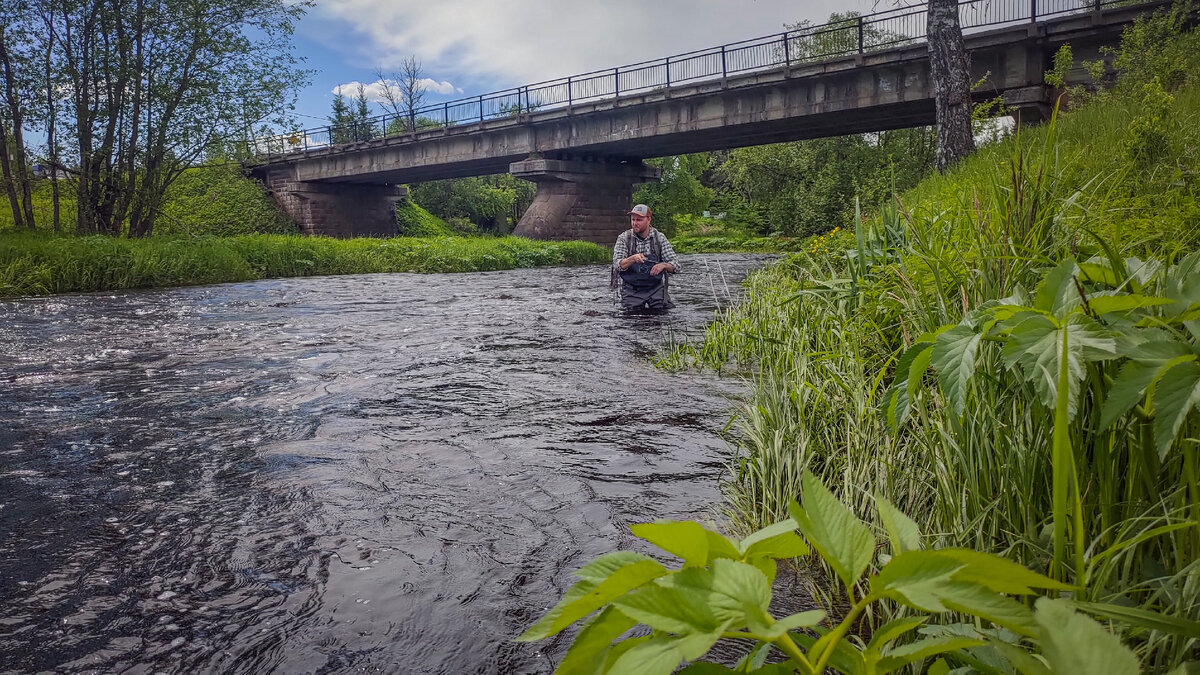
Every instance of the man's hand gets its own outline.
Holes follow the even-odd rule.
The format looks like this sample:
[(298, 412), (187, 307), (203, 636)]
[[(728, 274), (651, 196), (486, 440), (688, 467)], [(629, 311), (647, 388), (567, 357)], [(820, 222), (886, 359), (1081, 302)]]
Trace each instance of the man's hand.
[(665, 271), (671, 272), (674, 269), (672, 264), (667, 262), (660, 262), (652, 267), (650, 273), (652, 276), (656, 276), (660, 274)]
[(646, 259), (644, 254), (636, 253), (620, 261), (620, 265), (622, 269), (627, 269), (632, 264), (645, 262)]

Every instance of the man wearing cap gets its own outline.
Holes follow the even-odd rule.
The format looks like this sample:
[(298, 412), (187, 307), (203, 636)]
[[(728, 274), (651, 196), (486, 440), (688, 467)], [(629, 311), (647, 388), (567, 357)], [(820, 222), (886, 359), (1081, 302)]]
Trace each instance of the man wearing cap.
[(678, 257), (666, 236), (651, 226), (651, 211), (646, 204), (638, 204), (629, 211), (631, 229), (622, 233), (616, 241), (613, 254), (613, 283), (620, 277), (622, 304), (627, 308), (665, 309), (673, 306), (667, 293), (668, 275), (680, 272)]

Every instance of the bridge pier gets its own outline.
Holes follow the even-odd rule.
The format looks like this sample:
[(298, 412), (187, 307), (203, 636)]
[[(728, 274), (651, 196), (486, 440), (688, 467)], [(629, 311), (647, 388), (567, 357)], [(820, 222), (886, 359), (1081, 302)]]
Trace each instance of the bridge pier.
[(620, 233), (629, 227), (629, 215), (634, 184), (660, 180), (661, 170), (638, 161), (624, 164), (572, 160), (532, 158), (510, 164), (510, 173), (516, 177), (536, 183), (537, 189), (534, 199), (514, 230), (514, 235), (535, 239), (560, 240), (583, 240), (605, 245), (611, 245)]
[(277, 173), (271, 173), (266, 176), (266, 184), (279, 207), (295, 220), (304, 234), (345, 238), (361, 236), (393, 236), (399, 233), (395, 210), (396, 203), (406, 198), (409, 190), (402, 186), (370, 184), (328, 183), (295, 180)]

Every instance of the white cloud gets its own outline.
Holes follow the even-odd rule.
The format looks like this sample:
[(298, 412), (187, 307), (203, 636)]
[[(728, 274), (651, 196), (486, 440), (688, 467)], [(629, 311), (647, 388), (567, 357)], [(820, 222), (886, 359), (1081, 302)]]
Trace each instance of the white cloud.
[[(404, 99), (397, 81), (390, 79), (384, 79), (369, 83), (362, 83), (355, 81), (337, 85), (329, 92), (335, 95), (339, 93), (348, 98), (357, 97), (359, 87), (362, 86), (368, 101), (380, 103), (387, 100), (386, 93), (390, 87), (394, 99), (398, 101)], [(419, 83), (422, 90), (444, 95), (462, 93), (462, 89), (457, 87), (445, 80), (438, 82), (430, 78), (423, 78)]]
[[(611, 0), (605, 3), (523, 0), (441, 0), (433, 3), (410, 0), (323, 0), (313, 11), (315, 17), (338, 18), (366, 39), (358, 41), (356, 58), (365, 63), (382, 64), (386, 72), (412, 54), (422, 61), (426, 71), (446, 73), (459, 80), (499, 82), (506, 86), (534, 82), (641, 61), (780, 32), (784, 24), (809, 19), (819, 23), (834, 11), (856, 10), (868, 13), (876, 9), (875, 0), (694, 0)], [(431, 86), (429, 91), (458, 91), (444, 81)]]

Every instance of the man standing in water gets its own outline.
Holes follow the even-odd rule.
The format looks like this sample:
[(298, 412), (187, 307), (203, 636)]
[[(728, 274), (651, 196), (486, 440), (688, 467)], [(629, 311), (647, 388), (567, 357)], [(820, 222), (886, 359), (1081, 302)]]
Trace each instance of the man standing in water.
[(680, 266), (675, 252), (666, 236), (651, 226), (651, 210), (644, 204), (638, 204), (629, 212), (631, 228), (619, 236), (614, 247), (613, 258), (613, 284), (620, 278), (622, 306), (628, 309), (668, 309), (674, 306), (668, 298), (668, 275), (680, 272)]

